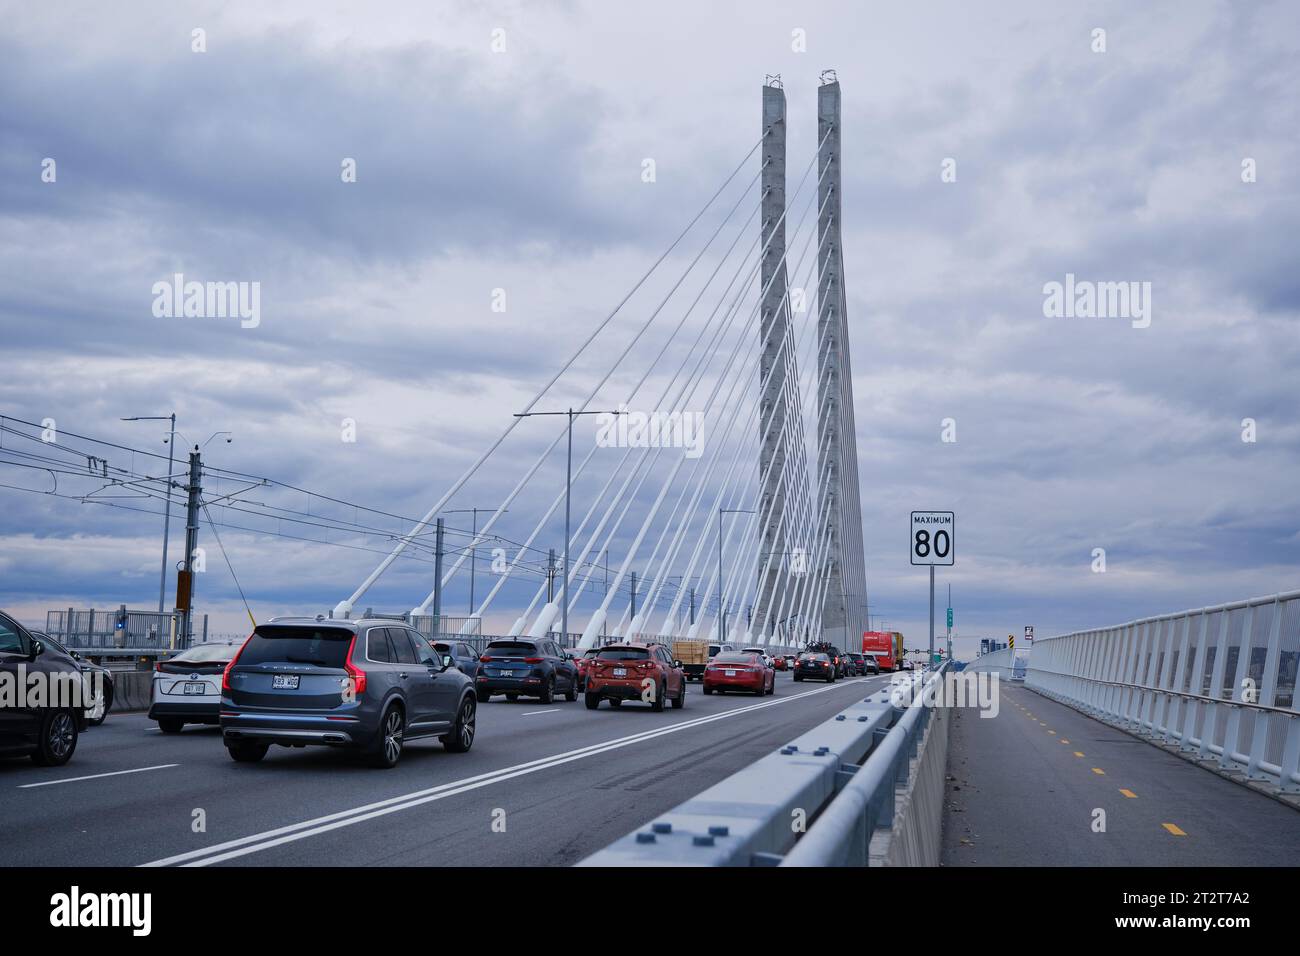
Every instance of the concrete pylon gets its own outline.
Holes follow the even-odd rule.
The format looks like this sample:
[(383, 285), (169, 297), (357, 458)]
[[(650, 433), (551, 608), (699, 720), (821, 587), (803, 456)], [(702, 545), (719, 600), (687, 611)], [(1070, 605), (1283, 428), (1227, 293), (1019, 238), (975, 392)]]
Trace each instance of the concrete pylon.
[(841, 239), (841, 89), (833, 71), (824, 72), (818, 91), (818, 131), (819, 215), (818, 360), (819, 364), (818, 405), (820, 410), (817, 473), (824, 476), (816, 513), (825, 515), (825, 595), (821, 616), (822, 638), (844, 649), (860, 649), (867, 600), (851, 372)]
[(785, 430), (786, 403), (778, 398), (787, 375), (787, 360), (782, 347), (787, 337), (788, 315), (785, 221), (786, 191), (786, 98), (778, 77), (769, 77), (762, 90), (761, 248), (766, 247), (760, 270), (760, 290), (766, 289), (760, 305), (760, 381), (765, 382), (760, 395), (759, 429), (761, 442), (759, 472), (766, 475), (758, 503), (758, 526), (762, 531), (758, 565), (757, 595), (752, 623), (756, 629), (769, 630), (775, 622), (769, 620), (782, 604), (782, 570), (786, 549), (782, 517), (786, 507), (786, 489), (781, 480), (787, 454), (780, 440)]

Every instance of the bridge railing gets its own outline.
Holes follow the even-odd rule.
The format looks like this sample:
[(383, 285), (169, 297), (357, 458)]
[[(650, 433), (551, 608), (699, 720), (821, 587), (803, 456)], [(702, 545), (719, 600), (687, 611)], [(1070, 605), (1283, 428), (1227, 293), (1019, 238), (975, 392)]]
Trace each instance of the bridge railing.
[(1300, 590), (1142, 619), (1120, 625), (1037, 639), (1030, 657), (1026, 685), (1100, 718), (1168, 744), (1251, 779), (1272, 782), (1285, 792), (1300, 792), (1300, 716), (1295, 701), (1297, 666), (1300, 662)]
[(913, 804), (905, 837), (889, 856), (893, 862), (911, 862), (913, 856), (930, 856), (937, 865), (938, 812), (941, 808), (946, 747), (930, 753), (923, 775), (919, 758), (931, 727), (946, 728), (947, 707), (928, 704), (923, 690), (941, 684), (950, 666), (896, 678), (897, 684), (880, 688), (832, 718), (584, 860), (582, 866), (705, 866), (864, 865), (878, 857), (877, 835), (895, 831), (904, 794), (925, 775), (934, 819), (923, 823)]

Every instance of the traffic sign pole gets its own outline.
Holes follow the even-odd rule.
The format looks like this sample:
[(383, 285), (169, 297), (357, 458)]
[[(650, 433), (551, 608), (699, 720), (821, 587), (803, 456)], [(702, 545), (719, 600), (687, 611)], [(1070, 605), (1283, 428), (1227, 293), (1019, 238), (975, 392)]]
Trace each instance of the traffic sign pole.
[(934, 590), (935, 576), (934, 565), (930, 565), (930, 602), (929, 625), (929, 657), (931, 662), (933, 661), (934, 647)]

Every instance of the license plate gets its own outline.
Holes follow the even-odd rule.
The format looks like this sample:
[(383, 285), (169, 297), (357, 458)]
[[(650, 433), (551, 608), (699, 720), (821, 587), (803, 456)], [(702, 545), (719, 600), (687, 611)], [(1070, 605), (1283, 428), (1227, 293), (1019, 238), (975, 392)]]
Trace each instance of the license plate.
[(184, 695), (205, 695), (207, 688), (206, 683), (202, 682), (185, 682), (183, 690)]
[(295, 690), (299, 689), (300, 679), (300, 675), (273, 675), (272, 682), (272, 689), (278, 690), (282, 689)]
[(626, 668), (613, 668), (613, 675), (616, 677), (625, 677), (627, 673)]
[(736, 676), (737, 671), (733, 670), (725, 670), (725, 676), (732, 677)]

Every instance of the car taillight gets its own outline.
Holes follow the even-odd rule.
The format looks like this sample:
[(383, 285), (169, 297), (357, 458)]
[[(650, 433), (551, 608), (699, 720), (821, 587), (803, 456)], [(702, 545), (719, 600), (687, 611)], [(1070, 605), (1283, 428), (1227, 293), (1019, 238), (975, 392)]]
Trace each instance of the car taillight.
[[(221, 688), (223, 692), (231, 691), (230, 676), (231, 670), (236, 664), (243, 650), (254, 635), (250, 635), (223, 670)], [(161, 669), (161, 664), (158, 668)]]
[(479, 657), (479, 662), (484, 663), (490, 662), (493, 660), (492, 656), (484, 655)]
[(530, 657), (523, 659), (525, 663), (534, 664), (543, 663), (545, 658), (539, 657)]
[(356, 667), (353, 663), (352, 657), (356, 645), (357, 637), (355, 634), (350, 643), (344, 665), (345, 669), (352, 681), (353, 697), (358, 697), (365, 693), (367, 677), (366, 672)]

